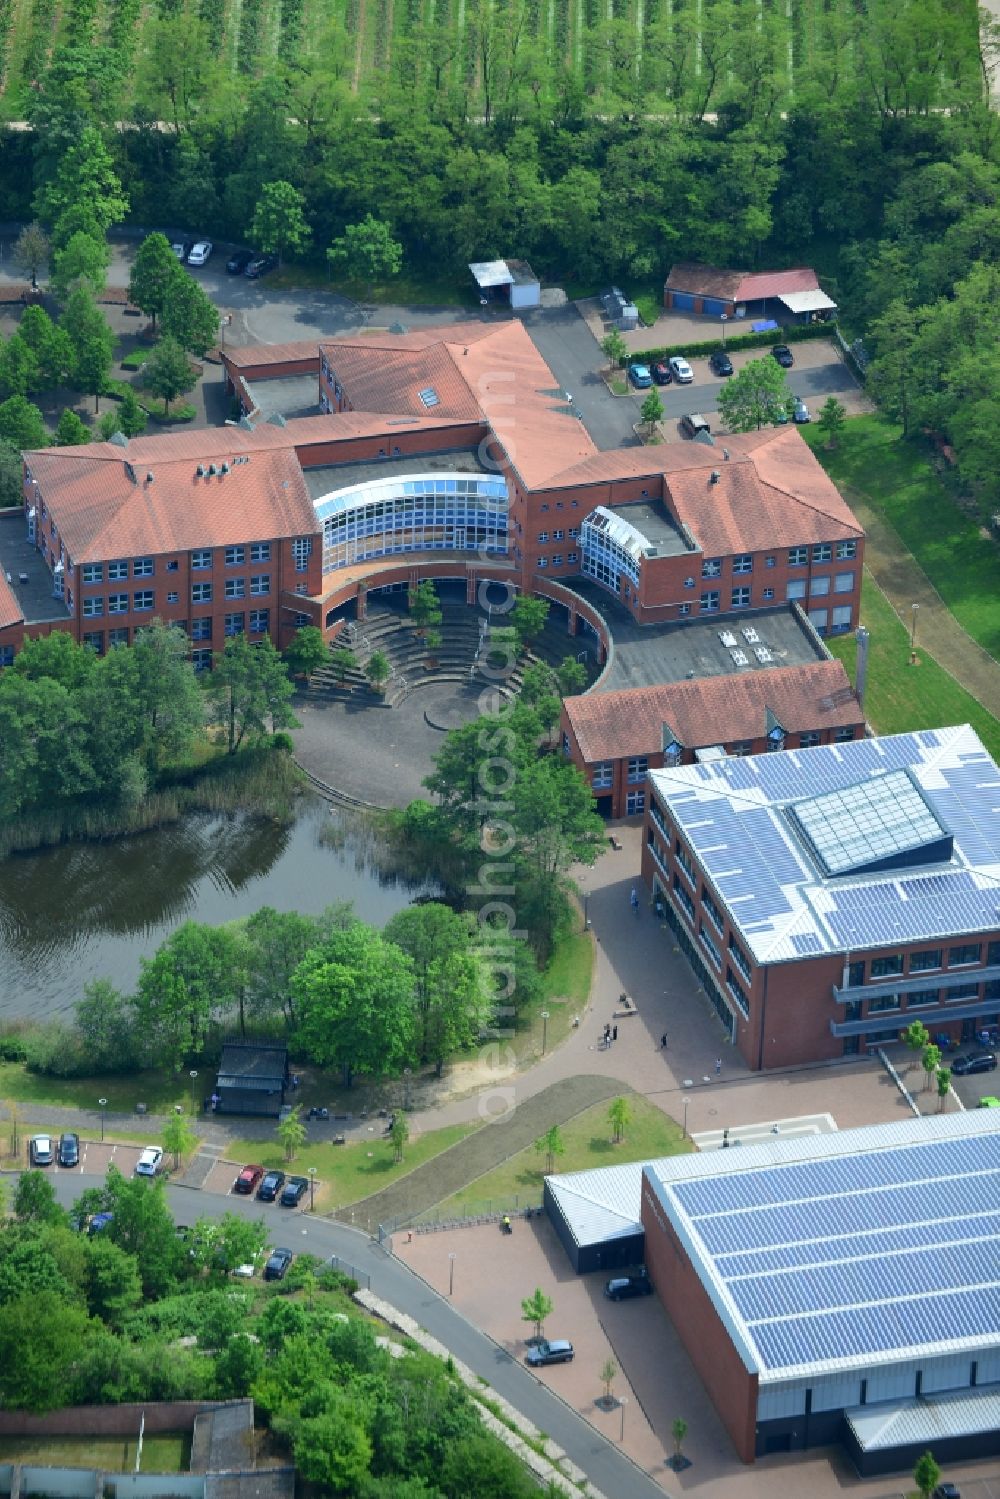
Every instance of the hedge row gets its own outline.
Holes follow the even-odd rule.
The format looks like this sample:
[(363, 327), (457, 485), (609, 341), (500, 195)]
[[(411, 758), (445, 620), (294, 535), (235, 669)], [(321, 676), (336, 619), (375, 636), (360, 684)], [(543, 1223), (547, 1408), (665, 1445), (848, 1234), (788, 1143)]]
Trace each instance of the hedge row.
[(647, 362), (679, 355), (687, 358), (707, 356), (716, 352), (771, 347), (780, 342), (791, 343), (819, 338), (831, 338), (836, 324), (830, 323), (800, 325), (759, 333), (742, 334), (721, 339), (695, 343), (687, 343), (632, 352), (627, 356), (626, 363)]

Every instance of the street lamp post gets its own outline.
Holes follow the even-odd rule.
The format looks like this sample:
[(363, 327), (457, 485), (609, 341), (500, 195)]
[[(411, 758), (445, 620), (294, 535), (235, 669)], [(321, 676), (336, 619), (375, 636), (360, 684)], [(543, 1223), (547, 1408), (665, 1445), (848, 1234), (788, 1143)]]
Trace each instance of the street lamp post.
[(308, 1168), (310, 1192), (310, 1212), (314, 1212), (314, 1193), (316, 1169), (313, 1165)]
[(722, 339), (723, 350), (725, 349), (726, 343), (726, 327), (728, 318), (728, 314), (722, 312), (721, 317)]
[(620, 1443), (623, 1443), (624, 1439), (625, 1409), (627, 1402), (627, 1398), (623, 1396), (620, 1400), (621, 1427), (620, 1428)]
[(454, 1272), (456, 1256), (456, 1252), (450, 1252), (448, 1257), (449, 1259), (449, 1297), (453, 1296), (454, 1276)]
[(411, 1105), (410, 1092), (410, 1086), (412, 1074), (412, 1068), (408, 1066), (403, 1069), (404, 1083), (404, 1110), (409, 1111)]
[(915, 603), (911, 605), (910, 653), (910, 665), (916, 664), (916, 653), (917, 625), (919, 604)]
[(687, 1139), (688, 1131), (687, 1123), (688, 1121), (688, 1112), (689, 1098), (685, 1095), (683, 1099), (683, 1137)]
[(103, 1144), (105, 1137), (105, 1112), (108, 1102), (106, 1098), (102, 1097), (98, 1100), (101, 1111), (101, 1141)]
[(549, 1012), (546, 1010), (541, 1010), (541, 1016), (543, 1027), (542, 1050), (542, 1055), (545, 1054), (547, 1042), (547, 1022), (549, 1018)]
[(590, 929), (589, 906), (589, 892), (585, 892), (584, 897), (584, 927), (585, 931)]
[(191, 1110), (192, 1114), (196, 1114), (196, 1085), (198, 1074), (197, 1069), (191, 1069), (189, 1074), (191, 1082)]

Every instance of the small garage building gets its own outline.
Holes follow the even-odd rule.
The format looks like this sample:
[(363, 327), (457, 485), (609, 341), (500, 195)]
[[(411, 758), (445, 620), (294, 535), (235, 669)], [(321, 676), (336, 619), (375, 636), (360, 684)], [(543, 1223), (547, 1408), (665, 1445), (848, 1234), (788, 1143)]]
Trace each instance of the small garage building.
[(796, 268), (780, 271), (749, 272), (736, 269), (724, 269), (698, 263), (678, 263), (671, 268), (664, 287), (664, 306), (669, 309), (709, 316), (742, 319), (773, 319), (783, 324), (806, 323), (818, 319), (826, 320), (836, 313), (836, 304), (820, 288), (815, 271), (810, 268)]
[(514, 310), (522, 310), (539, 307), (541, 298), (540, 282), (526, 261), (519, 260), (499, 260), (490, 262), (470, 263), (469, 268), (477, 285), (481, 301), (484, 305), (490, 301), (505, 301)]
[(216, 1086), (217, 1112), (222, 1113), (279, 1117), (289, 1079), (287, 1047), (279, 1043), (226, 1042), (223, 1049)]

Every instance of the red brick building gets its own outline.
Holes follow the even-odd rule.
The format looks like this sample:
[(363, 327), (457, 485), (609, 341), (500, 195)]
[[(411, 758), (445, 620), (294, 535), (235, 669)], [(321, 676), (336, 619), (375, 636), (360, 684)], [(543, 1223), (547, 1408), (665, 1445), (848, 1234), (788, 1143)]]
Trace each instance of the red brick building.
[(831, 1059), (895, 1043), (908, 1023), (918, 1018), (946, 1048), (1000, 1027), (1000, 773), (972, 729), (964, 726), (652, 771), (641, 870), (656, 910), (687, 956), (728, 1035), (752, 1069), (763, 1069)]

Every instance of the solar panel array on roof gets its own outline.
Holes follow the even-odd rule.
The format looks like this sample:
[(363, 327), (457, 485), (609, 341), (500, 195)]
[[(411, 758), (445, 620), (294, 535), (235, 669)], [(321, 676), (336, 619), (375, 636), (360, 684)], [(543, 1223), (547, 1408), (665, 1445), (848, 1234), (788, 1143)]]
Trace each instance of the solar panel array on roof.
[(845, 1141), (843, 1154), (760, 1166), (691, 1180), (660, 1180), (659, 1189), (696, 1249), (705, 1277), (764, 1370), (773, 1375), (909, 1356), (921, 1350), (977, 1346), (1000, 1337), (1000, 1207), (1000, 1130), (923, 1139), (901, 1147), (854, 1153)]

